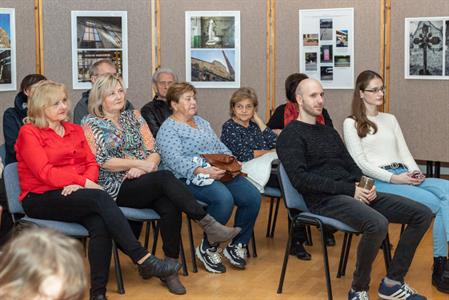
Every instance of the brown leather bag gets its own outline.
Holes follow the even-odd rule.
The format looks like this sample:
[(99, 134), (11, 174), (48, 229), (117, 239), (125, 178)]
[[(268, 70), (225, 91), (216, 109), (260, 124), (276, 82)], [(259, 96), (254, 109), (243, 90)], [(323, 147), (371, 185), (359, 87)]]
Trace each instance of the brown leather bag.
[(246, 176), (241, 171), (241, 166), (235, 157), (225, 154), (202, 154), (201, 157), (205, 158), (210, 165), (226, 171), (225, 175), (219, 181), (226, 182), (232, 180), (235, 176), (240, 175)]

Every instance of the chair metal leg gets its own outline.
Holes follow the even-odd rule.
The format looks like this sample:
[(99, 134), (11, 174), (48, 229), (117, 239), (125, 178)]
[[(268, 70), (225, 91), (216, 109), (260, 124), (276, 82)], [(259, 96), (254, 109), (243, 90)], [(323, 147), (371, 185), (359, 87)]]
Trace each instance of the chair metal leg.
[(183, 241), (181, 235), (180, 236), (180, 253), (182, 264), (183, 274), (184, 276), (188, 276), (188, 272), (186, 259), (184, 250)]
[(266, 235), (266, 237), (270, 237), (270, 233), (272, 221), (273, 208), (274, 202), (274, 198), (272, 197), (270, 197), (270, 204), (268, 220)]
[(257, 251), (255, 237), (254, 232), (254, 228), (253, 230), (252, 237), (252, 241), (253, 255), (251, 256), (256, 257), (257, 257)]
[(353, 234), (350, 234), (348, 238), (346, 249), (346, 251), (344, 259), (343, 267), (341, 275), (344, 276), (345, 274), (346, 269), (349, 255), (349, 250), (350, 252), (351, 245)]
[(325, 271), (326, 280), (326, 284), (328, 296), (328, 300), (333, 300), (332, 291), (330, 276), (329, 266), (327, 248), (325, 238), (324, 228), (323, 224), (319, 221), (319, 226), (321, 238), (323, 254), (324, 267)]
[(313, 244), (311, 231), (311, 227), (309, 225), (305, 225), (306, 237), (306, 243), (308, 246), (312, 246)]
[(406, 226), (407, 225), (403, 224), (401, 226), (400, 233), (400, 237), (402, 235), (405, 230)]
[(155, 221), (152, 221), (153, 229), (153, 244), (151, 252), (152, 255), (155, 255), (156, 251), (157, 244), (158, 240), (159, 230), (159, 223)]
[(278, 294), (281, 294), (282, 292), (285, 276), (287, 266), (289, 257), (289, 250), (291, 246), (292, 237), (293, 231), (293, 227), (291, 224), (290, 218), (289, 220), (289, 226), (290, 224), (289, 234), (286, 247), (285, 250), (283, 263), (281, 273), (277, 291)]
[(197, 274), (198, 270), (195, 255), (195, 248), (192, 229), (191, 219), (187, 216), (188, 233), (189, 235), (190, 250), (192, 265), (192, 272)]
[(276, 203), (274, 215), (272, 223), (271, 231), (270, 236), (272, 239), (274, 236), (274, 235), (277, 219), (279, 209), (280, 199), (281, 198), (276, 198)]
[(392, 258), (391, 253), (389, 236), (387, 232), (387, 234), (385, 240), (383, 241), (383, 245), (384, 259), (386, 270), (386, 272), (388, 272), (391, 262)]
[(340, 278), (342, 275), (342, 270), (344, 261), (344, 257), (346, 253), (346, 249), (348, 237), (349, 234), (347, 233), (345, 233), (342, 245), (341, 252), (338, 269), (336, 278)]
[(117, 285), (118, 293), (120, 294), (124, 294), (125, 292), (123, 278), (118, 251), (116, 245), (114, 241), (112, 241), (113, 245), (113, 253), (115, 265), (115, 272)]
[(147, 221), (146, 224), (145, 236), (144, 245), (145, 249), (148, 249), (149, 241), (149, 237), (151, 229), (151, 225), (150, 222)]

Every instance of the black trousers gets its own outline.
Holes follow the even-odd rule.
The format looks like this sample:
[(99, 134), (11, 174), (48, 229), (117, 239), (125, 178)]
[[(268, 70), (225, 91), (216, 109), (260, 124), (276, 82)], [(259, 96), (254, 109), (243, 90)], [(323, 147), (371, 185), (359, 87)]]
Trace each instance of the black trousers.
[(138, 178), (130, 180), (125, 180), (122, 184), (117, 199), (118, 206), (137, 208), (152, 208), (162, 217), (159, 223), (163, 244), (163, 249), (166, 256), (173, 258), (178, 258), (179, 254), (180, 238), (180, 232), (182, 223), (181, 212), (183, 212), (195, 220), (200, 220), (207, 214), (201, 205), (199, 205), (193, 195), (182, 182), (177, 179), (171, 172), (163, 170), (145, 174)]
[(149, 253), (138, 241), (135, 237), (131, 229), (127, 220), (115, 202), (108, 193), (102, 190), (92, 189), (81, 189), (67, 196), (62, 196), (61, 189), (44, 192), (44, 194), (39, 194), (29, 193), (23, 201), (23, 208), (28, 216), (37, 218), (79, 223), (86, 227), (89, 233), (90, 239), (88, 249), (88, 258), (90, 266), (91, 280), (91, 287), (90, 291), (91, 295), (105, 294), (108, 277), (112, 248), (112, 240), (113, 238), (124, 252), (135, 262), (136, 262)]
[(369, 286), (372, 264), (388, 231), (388, 222), (392, 223), (407, 224), (406, 230), (402, 234), (397, 246), (392, 262), (387, 274), (388, 278), (398, 281), (403, 282), (406, 274), (413, 259), (417, 247), (431, 223), (433, 215), (430, 209), (419, 203), (397, 195), (382, 193), (377, 193), (377, 197), (374, 201), (367, 205), (349, 196), (345, 195), (330, 196), (324, 199), (320, 207), (316, 207), (311, 210), (315, 213), (334, 218), (348, 225), (361, 232), (362, 236), (358, 245), (356, 267), (353, 276), (352, 288), (357, 291), (368, 290)]

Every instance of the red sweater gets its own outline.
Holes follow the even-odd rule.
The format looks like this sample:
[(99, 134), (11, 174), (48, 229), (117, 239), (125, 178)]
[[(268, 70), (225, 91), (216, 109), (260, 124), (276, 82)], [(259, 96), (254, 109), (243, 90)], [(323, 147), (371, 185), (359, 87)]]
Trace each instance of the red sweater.
[(50, 190), (60, 189), (68, 185), (76, 184), (84, 187), (86, 179), (96, 182), (98, 181), (99, 168), (86, 140), (81, 126), (66, 122), (64, 122), (65, 133), (63, 137), (58, 136), (51, 128), (39, 128), (31, 124), (27, 124), (21, 127), (15, 147), (18, 164), (18, 172), (21, 190), (19, 198), (21, 200), (30, 192), (36, 193), (40, 194)]

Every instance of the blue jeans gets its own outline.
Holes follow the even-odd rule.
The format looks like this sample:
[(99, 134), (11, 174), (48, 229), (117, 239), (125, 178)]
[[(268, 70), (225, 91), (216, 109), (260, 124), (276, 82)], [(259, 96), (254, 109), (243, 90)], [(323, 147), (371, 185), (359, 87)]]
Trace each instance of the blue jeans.
[[(449, 226), (449, 181), (436, 178), (426, 178), (424, 182), (417, 186), (404, 184), (395, 184), (377, 180), (375, 182), (376, 187), (379, 192), (389, 193), (403, 196), (410, 199), (425, 205), (431, 209), (435, 216), (435, 221), (433, 227), (433, 239), (434, 257), (444, 256), (444, 257), (448, 256)], [(404, 168), (402, 168), (388, 170), (392, 173), (397, 175), (409, 171)]]
[(253, 229), (260, 207), (261, 196), (259, 192), (251, 183), (241, 176), (237, 176), (229, 182), (214, 181), (211, 185), (203, 186), (197, 186), (193, 184), (186, 185), (197, 199), (208, 204), (207, 212), (222, 224), (226, 224), (232, 213), (234, 205), (238, 206), (235, 216), (234, 226), (242, 228), (241, 232), (233, 239), (232, 243), (238, 243), (247, 244), (251, 237)]

